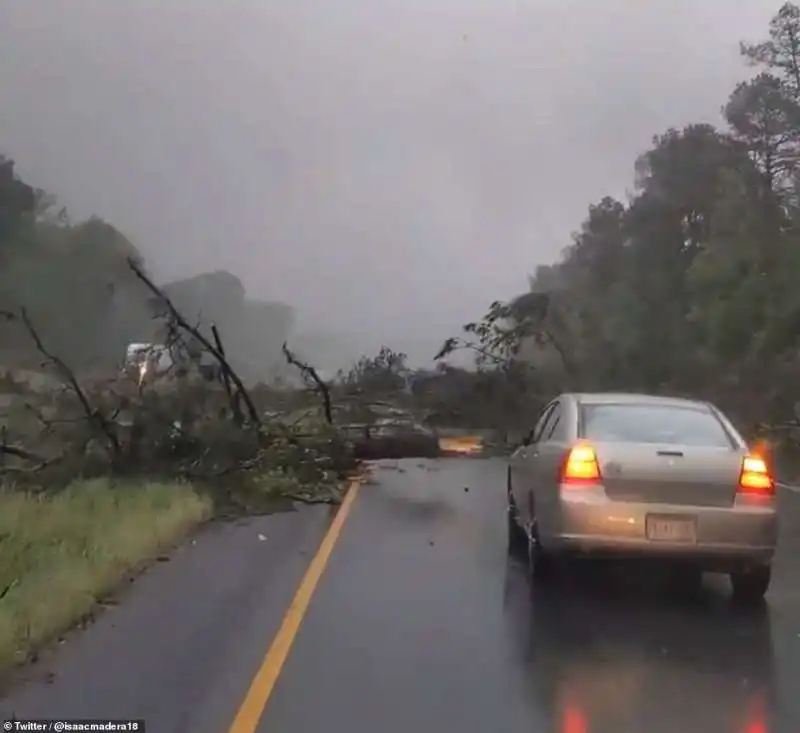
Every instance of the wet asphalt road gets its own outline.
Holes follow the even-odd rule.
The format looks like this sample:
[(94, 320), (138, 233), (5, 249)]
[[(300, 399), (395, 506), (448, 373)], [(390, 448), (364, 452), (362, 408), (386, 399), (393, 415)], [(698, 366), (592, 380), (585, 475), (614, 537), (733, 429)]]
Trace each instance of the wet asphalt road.
[[(701, 597), (691, 601), (670, 596), (653, 572), (647, 578), (598, 568), (573, 568), (556, 587), (531, 592), (523, 566), (506, 557), (503, 462), (465, 458), (434, 461), (407, 460), (383, 465), (357, 498), (262, 717), (258, 733), (405, 733), (419, 731), (586, 733), (674, 733), (684, 729), (715, 733), (797, 733), (800, 729), (800, 494), (782, 491), (781, 547), (765, 612), (738, 612), (728, 603), (725, 579), (709, 577)], [(211, 527), (166, 563), (159, 563), (87, 631), (71, 637), (0, 704), (0, 718), (11, 711), (20, 717), (145, 717), (149, 733), (226, 733), (331, 518), (326, 508), (306, 508), (301, 511)]]

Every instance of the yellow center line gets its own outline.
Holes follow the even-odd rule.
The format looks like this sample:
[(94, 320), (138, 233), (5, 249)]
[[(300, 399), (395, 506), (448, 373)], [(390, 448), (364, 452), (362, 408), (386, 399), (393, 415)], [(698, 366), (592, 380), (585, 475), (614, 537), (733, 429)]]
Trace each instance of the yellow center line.
[(346, 495), (317, 552), (310, 564), (283, 619), (280, 627), (250, 686), (248, 691), (227, 733), (255, 733), (262, 715), (295, 639), (314, 593), (331, 555), (360, 489), (360, 481), (352, 481)]

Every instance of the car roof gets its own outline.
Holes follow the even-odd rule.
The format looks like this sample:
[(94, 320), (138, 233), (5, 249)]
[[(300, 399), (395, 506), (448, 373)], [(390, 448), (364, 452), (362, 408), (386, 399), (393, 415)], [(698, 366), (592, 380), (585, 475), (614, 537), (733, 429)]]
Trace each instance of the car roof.
[(708, 402), (684, 398), (638, 393), (595, 392), (597, 393), (572, 393), (563, 396), (571, 398), (580, 404), (626, 404), (674, 406), (709, 410)]

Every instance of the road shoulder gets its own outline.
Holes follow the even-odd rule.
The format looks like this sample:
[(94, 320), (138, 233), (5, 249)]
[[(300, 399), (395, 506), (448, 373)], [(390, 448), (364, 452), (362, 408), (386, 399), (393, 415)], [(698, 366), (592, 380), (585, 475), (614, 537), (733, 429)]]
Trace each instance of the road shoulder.
[(158, 723), (156, 731), (208, 733), (226, 729), (283, 618), (286, 609), (329, 524), (332, 511), (320, 506), (228, 523), (213, 523), (173, 554), (169, 562), (158, 563), (138, 579), (122, 596), (120, 604), (105, 611), (88, 629), (71, 634), (57, 652), (28, 670), (29, 682), (11, 689), (0, 703), (0, 717), (142, 718)]

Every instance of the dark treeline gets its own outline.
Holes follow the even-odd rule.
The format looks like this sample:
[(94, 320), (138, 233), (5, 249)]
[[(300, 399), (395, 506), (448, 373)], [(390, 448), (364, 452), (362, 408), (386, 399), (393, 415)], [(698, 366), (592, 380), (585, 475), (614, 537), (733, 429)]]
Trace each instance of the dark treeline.
[[(656, 136), (651, 147), (635, 163), (635, 187), (627, 202), (608, 197), (590, 206), (587, 217), (556, 264), (538, 267), (530, 282), (530, 292), (492, 314), (470, 332), (492, 350), (515, 339), (512, 351), (530, 366), (539, 395), (564, 388), (641, 390), (700, 395), (718, 402), (750, 431), (760, 424), (793, 420), (800, 393), (800, 8), (786, 3), (770, 23), (766, 41), (741, 44), (741, 53), (753, 73), (733, 89), (723, 111), (725, 127), (697, 123)], [(498, 314), (507, 326), (498, 331)]]
[[(0, 157), (0, 310), (17, 312), (24, 306), (50, 350), (65, 359), (74, 369), (104, 371), (121, 364), (128, 343), (158, 341), (163, 338), (149, 306), (149, 295), (127, 265), (126, 259), (131, 256), (146, 270), (146, 263), (134, 244), (110, 224), (96, 217), (74, 223), (53, 197), (21, 180), (11, 159)], [(218, 323), (233, 362), (249, 381), (266, 378), (271, 368), (282, 361), (280, 347), (292, 332), (294, 309), (282, 303), (247, 299), (244, 287), (236, 276), (225, 272), (214, 272), (163, 285), (192, 322)], [(10, 323), (0, 323), (0, 370), (36, 366), (41, 360), (25, 331)]]

